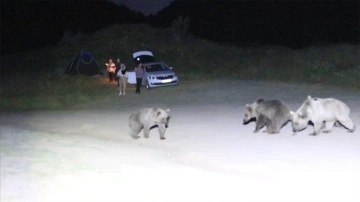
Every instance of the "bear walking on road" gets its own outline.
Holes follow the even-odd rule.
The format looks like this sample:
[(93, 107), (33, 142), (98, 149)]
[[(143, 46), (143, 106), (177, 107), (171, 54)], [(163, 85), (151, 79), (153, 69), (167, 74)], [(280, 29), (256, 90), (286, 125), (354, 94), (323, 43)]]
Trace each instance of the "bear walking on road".
[(295, 133), (304, 129), (308, 126), (309, 122), (313, 123), (314, 129), (312, 135), (318, 135), (321, 130), (325, 128), (324, 132), (330, 132), (335, 124), (340, 124), (351, 132), (355, 132), (355, 126), (354, 122), (350, 119), (350, 110), (348, 106), (343, 102), (339, 100), (332, 98), (313, 98), (309, 95), (307, 98), (296, 112), (291, 111), (292, 121), (292, 126)]
[(144, 136), (145, 138), (149, 138), (149, 133), (151, 128), (158, 127), (158, 128), (159, 133), (161, 141), (165, 139), (165, 131), (168, 126), (170, 117), (170, 109), (166, 109), (166, 110), (159, 108), (144, 108), (139, 111), (132, 113), (129, 118), (129, 125), (131, 129), (130, 135), (135, 139), (139, 138), (138, 134), (139, 134), (141, 130), (143, 130)]
[(255, 119), (256, 123), (254, 133), (257, 133), (262, 127), (266, 126), (266, 132), (269, 134), (274, 134), (279, 133), (281, 128), (291, 119), (290, 112), (288, 106), (282, 101), (277, 99), (266, 101), (262, 99), (258, 99), (251, 104), (246, 104), (245, 114), (244, 115), (243, 124), (246, 124), (250, 122)]

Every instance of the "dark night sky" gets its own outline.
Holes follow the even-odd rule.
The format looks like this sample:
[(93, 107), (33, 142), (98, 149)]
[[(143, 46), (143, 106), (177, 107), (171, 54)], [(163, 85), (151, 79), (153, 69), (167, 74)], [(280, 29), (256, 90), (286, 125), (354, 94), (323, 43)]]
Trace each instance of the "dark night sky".
[(62, 37), (65, 31), (89, 33), (116, 23), (136, 23), (143, 22), (158, 26), (170, 26), (172, 20), (180, 15), (190, 17), (190, 33), (200, 38), (204, 38), (220, 42), (231, 43), (237, 45), (266, 45), (271, 44), (298, 47), (322, 43), (336, 43), (340, 42), (359, 43), (360, 28), (360, 10), (359, 1), (183, 1), (174, 1), (167, 7), (160, 11), (156, 15), (144, 16), (140, 13), (130, 10), (123, 6), (116, 5), (109, 1), (1, 1), (1, 54), (42, 47), (46, 45), (55, 45)]

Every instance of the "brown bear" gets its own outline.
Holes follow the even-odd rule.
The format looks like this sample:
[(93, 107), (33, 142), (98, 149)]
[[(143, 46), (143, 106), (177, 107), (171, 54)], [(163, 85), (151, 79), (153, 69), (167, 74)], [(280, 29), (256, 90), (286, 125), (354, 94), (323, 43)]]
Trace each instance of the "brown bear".
[(281, 128), (291, 119), (290, 112), (288, 106), (282, 101), (277, 99), (266, 101), (263, 99), (258, 99), (251, 104), (246, 104), (245, 114), (244, 115), (243, 124), (246, 124), (254, 120), (257, 122), (255, 128), (254, 133), (257, 133), (262, 127), (266, 126), (266, 132), (269, 134), (275, 134), (279, 133)]
[(308, 125), (310, 121), (313, 125), (315, 129), (311, 135), (318, 135), (321, 130), (325, 128), (324, 132), (330, 132), (334, 125), (340, 125), (346, 128), (351, 132), (355, 131), (355, 126), (354, 122), (350, 119), (350, 110), (348, 106), (341, 101), (333, 98), (313, 98), (309, 95), (307, 98), (296, 112), (290, 112), (292, 117), (292, 125), (294, 133), (305, 129)]
[(166, 109), (166, 110), (159, 108), (144, 108), (139, 111), (132, 113), (129, 118), (129, 125), (131, 129), (130, 135), (135, 139), (139, 138), (138, 134), (139, 134), (142, 129), (143, 129), (143, 134), (145, 138), (149, 138), (149, 133), (151, 128), (158, 127), (158, 128), (159, 133), (161, 141), (165, 139), (165, 131), (168, 126), (170, 117), (170, 109)]

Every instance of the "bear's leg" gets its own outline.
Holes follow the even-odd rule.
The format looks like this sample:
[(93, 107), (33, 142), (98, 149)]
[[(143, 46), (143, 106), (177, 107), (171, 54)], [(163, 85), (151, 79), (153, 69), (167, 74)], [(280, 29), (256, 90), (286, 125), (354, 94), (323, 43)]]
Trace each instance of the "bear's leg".
[(164, 124), (160, 124), (158, 127), (158, 129), (160, 137), (161, 140), (165, 140), (165, 136), (164, 136), (166, 128), (166, 125)]
[(134, 123), (130, 123), (131, 133), (130, 131), (130, 136), (134, 138), (135, 139), (139, 138), (141, 136), (138, 136), (138, 135), (142, 129), (142, 124), (133, 122)]
[(256, 120), (256, 125), (254, 133), (256, 133), (266, 124), (267, 120), (267, 119), (264, 115), (260, 114)]
[(278, 121), (276, 127), (275, 133), (278, 133), (276, 134), (280, 133), (280, 130), (289, 122), (291, 121), (287, 118), (279, 120)]
[(263, 131), (269, 134), (273, 134), (274, 132), (274, 125), (275, 123), (269, 119), (268, 118), (265, 124), (266, 124), (266, 131)]
[(148, 125), (144, 125), (143, 134), (144, 132), (144, 138), (149, 138), (150, 126)]
[(313, 133), (309, 134), (311, 135), (314, 135), (315, 136), (319, 134), (322, 128), (323, 124), (322, 120), (321, 122), (313, 122), (314, 126), (314, 130)]
[(271, 123), (271, 134), (278, 134), (280, 131), (281, 125), (279, 124), (279, 120), (273, 120)]
[(327, 133), (331, 132), (332, 129), (334, 125), (335, 121), (327, 121), (323, 124), (325, 125), (324, 129), (325, 128), (322, 132)]
[(346, 118), (337, 120), (340, 122), (341, 126), (342, 125), (351, 132), (354, 132), (355, 130), (355, 125), (353, 121), (348, 117)]

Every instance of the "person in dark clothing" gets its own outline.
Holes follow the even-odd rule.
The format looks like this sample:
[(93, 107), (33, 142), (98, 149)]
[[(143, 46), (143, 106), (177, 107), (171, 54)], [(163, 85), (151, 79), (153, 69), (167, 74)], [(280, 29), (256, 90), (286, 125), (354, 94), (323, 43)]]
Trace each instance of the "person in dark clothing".
[(121, 63), (120, 58), (117, 58), (116, 66), (115, 73), (116, 79), (119, 87), (119, 79), (120, 79), (118, 75), (118, 72), (121, 68)]
[(135, 92), (139, 94), (140, 94), (140, 90), (141, 86), (144, 73), (144, 69), (143, 68), (142, 63), (140, 63), (135, 67), (134, 72), (135, 70), (136, 80), (136, 90)]

